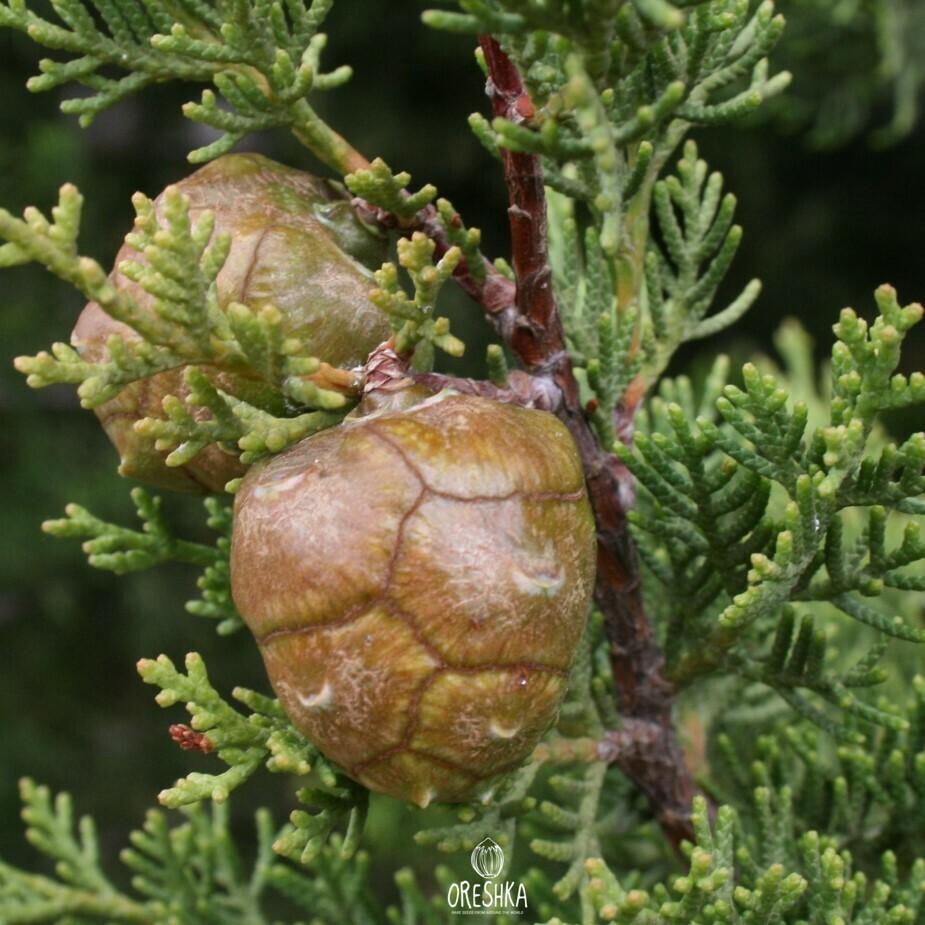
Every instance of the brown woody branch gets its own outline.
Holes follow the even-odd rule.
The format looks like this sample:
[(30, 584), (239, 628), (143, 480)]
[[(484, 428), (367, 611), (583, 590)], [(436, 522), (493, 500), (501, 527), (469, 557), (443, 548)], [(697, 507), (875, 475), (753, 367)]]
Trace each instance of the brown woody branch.
[[(562, 362), (570, 368), (566, 354), (565, 337), (552, 286), (552, 274), (547, 251), (547, 224), (542, 171), (537, 156), (502, 149), (500, 153), (509, 199), (508, 217), (511, 231), (512, 261), (516, 282), (515, 303), (518, 317), (512, 329), (509, 344), (525, 370), (531, 373), (545, 371)], [(533, 104), (523, 87), (521, 77), (496, 40), (489, 36), (481, 36), (480, 43), (490, 75), (486, 88), (495, 115), (519, 124), (529, 124), (534, 116)]]
[[(520, 365), (503, 388), (486, 381), (410, 372), (406, 361), (390, 351), (377, 357), (377, 375), (413, 381), (434, 390), (450, 387), (460, 392), (552, 411), (566, 424), (580, 452), (597, 525), (598, 555), (595, 600), (604, 616), (611, 652), (612, 669), (621, 715), (621, 728), (608, 733), (598, 747), (598, 756), (616, 764), (642, 790), (668, 839), (676, 848), (683, 839), (694, 839), (689, 813), (697, 789), (680, 744), (673, 716), (674, 690), (663, 674), (664, 661), (642, 601), (638, 555), (628, 529), (626, 513), (636, 503), (633, 478), (616, 456), (602, 449), (582, 408), (553, 289), (547, 247), (546, 205), (541, 166), (538, 157), (502, 149), (501, 156), (510, 202), (508, 211), (512, 243), (513, 282), (486, 260), (478, 274), (462, 259), (454, 272), (454, 280), (481, 306)], [(493, 37), (479, 38), (489, 70), (487, 89), (495, 115), (520, 123), (529, 123), (535, 111), (517, 70)], [(356, 199), (354, 203), (365, 219), (386, 228), (399, 228), (404, 233), (420, 230), (435, 242), (438, 258), (450, 248), (445, 228), (434, 206), (424, 208), (408, 221)], [(616, 433), (629, 440), (635, 411), (641, 396), (635, 382), (614, 411)]]
[[(663, 674), (664, 661), (642, 601), (638, 556), (628, 530), (626, 512), (635, 502), (632, 477), (618, 459), (600, 446), (581, 407), (579, 390), (566, 349), (564, 333), (553, 290), (547, 250), (546, 213), (541, 165), (537, 156), (502, 150), (501, 155), (510, 200), (509, 215), (516, 286), (514, 297), (515, 318), (501, 332), (523, 368), (535, 378), (552, 380), (559, 397), (552, 409), (569, 428), (583, 461), (598, 532), (598, 567), (594, 599), (604, 615), (611, 651), (611, 661), (621, 716), (621, 728), (609, 734), (601, 746), (601, 755), (613, 761), (642, 789), (667, 836), (677, 846), (682, 838), (693, 839), (689, 813), (696, 787), (681, 748), (673, 718), (674, 690)], [(534, 109), (516, 68), (492, 37), (479, 38), (489, 72), (487, 90), (495, 115), (520, 123), (529, 123)], [(618, 414), (618, 433), (629, 429), (638, 396), (628, 396)]]

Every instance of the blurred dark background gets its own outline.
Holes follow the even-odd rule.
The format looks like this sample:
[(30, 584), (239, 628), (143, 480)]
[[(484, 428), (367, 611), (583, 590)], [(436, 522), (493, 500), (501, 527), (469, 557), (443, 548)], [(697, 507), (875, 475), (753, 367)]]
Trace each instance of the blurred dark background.
[[(0, 857), (32, 867), (35, 858), (22, 839), (15, 782), (23, 774), (75, 795), (78, 810), (97, 816), (105, 845), (114, 852), (162, 788), (190, 769), (215, 770), (214, 762), (176, 749), (166, 734), (167, 724), (186, 719), (180, 708), (161, 712), (134, 670), (135, 660), (164, 652), (179, 661), (188, 650), (202, 652), (221, 691), (238, 684), (267, 689), (258, 655), (246, 633), (220, 640), (209, 623), (183, 613), (196, 576), (173, 567), (123, 578), (89, 569), (76, 541), (55, 540), (40, 532), (41, 520), (60, 516), (66, 503), (73, 500), (108, 518), (131, 523), (130, 486), (115, 474), (116, 456), (94, 419), (67, 389), (29, 390), (10, 361), (68, 338), (82, 302), (65, 284), (29, 267), (0, 273), (0, 410), (4, 448), (0, 461)], [(784, 316), (795, 316), (810, 330), (825, 355), (839, 308), (850, 304), (870, 317), (875, 286), (890, 281), (904, 302), (925, 299), (925, 125), (915, 124), (886, 148), (876, 131), (896, 114), (888, 88), (866, 94), (851, 123), (823, 132), (817, 114), (836, 105), (842, 72), (826, 68), (797, 41), (807, 33), (798, 31), (780, 58), (795, 70), (795, 102), (753, 125), (696, 133), (702, 156), (725, 175), (726, 187), (737, 194), (745, 239), (725, 290), (730, 297), (754, 275), (765, 282), (759, 303), (733, 333), (699, 348), (710, 353), (726, 348), (742, 359), (756, 350), (771, 351), (770, 337)], [(471, 39), (426, 31), (419, 23), (419, 3), (350, 0), (337, 6), (329, 21), (328, 65), (353, 64), (354, 80), (317, 105), (361, 151), (412, 173), (412, 185), (433, 181), (470, 224), (483, 228), (487, 254), (507, 256), (504, 193), (498, 170), (465, 127), (468, 112), (486, 109)], [(23, 85), (44, 53), (17, 34), (2, 31), (0, 43), (0, 204), (17, 214), (29, 203), (48, 210), (62, 182), (75, 182), (86, 196), (81, 249), (108, 266), (132, 220), (131, 195), (138, 188), (151, 196), (190, 171), (184, 155), (204, 139), (179, 113), (180, 104), (199, 92), (177, 84), (153, 89), (101, 116), (88, 131), (57, 111), (60, 94), (31, 95)], [(292, 805), (292, 781), (263, 778), (245, 791), (238, 803), (269, 802), (281, 812)], [(255, 138), (249, 146), (309, 170), (319, 169), (293, 141), (275, 136)], [(461, 303), (453, 305), (458, 330), (471, 318), (469, 370), (477, 373), (487, 327)], [(196, 536), (204, 531), (199, 501), (170, 500), (179, 529)], [(874, 37), (859, 24), (850, 37), (870, 58), (852, 58), (856, 69), (877, 67)], [(911, 368), (925, 368), (925, 337), (917, 335), (905, 357)]]

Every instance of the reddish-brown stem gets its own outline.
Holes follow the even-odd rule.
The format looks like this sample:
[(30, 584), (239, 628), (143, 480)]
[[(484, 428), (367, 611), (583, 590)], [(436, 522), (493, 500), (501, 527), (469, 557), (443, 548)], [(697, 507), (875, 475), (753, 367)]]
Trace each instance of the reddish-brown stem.
[[(547, 252), (547, 226), (544, 185), (538, 157), (502, 148), (500, 152), (509, 199), (508, 213), (511, 232), (512, 261), (516, 282), (515, 302), (518, 318), (510, 334), (510, 346), (525, 370), (532, 373), (550, 369), (565, 354), (565, 337), (552, 286), (552, 275)], [(533, 105), (525, 91), (519, 73), (495, 39), (490, 36), (481, 36), (479, 41), (490, 74), (486, 88), (495, 116), (520, 124), (529, 124), (534, 115)]]
[[(689, 812), (696, 787), (681, 748), (673, 718), (673, 689), (663, 674), (664, 661), (642, 601), (637, 553), (627, 527), (626, 512), (635, 503), (632, 477), (616, 457), (601, 447), (582, 410), (578, 386), (565, 347), (565, 337), (553, 290), (547, 248), (545, 195), (539, 157), (503, 150), (501, 154), (510, 202), (509, 213), (512, 241), (512, 265), (516, 276), (515, 317), (502, 332), (522, 368), (535, 378), (549, 378), (560, 395), (553, 409), (569, 428), (582, 457), (598, 530), (598, 568), (594, 597), (604, 616), (611, 648), (611, 660), (622, 720), (621, 729), (609, 734), (600, 752), (615, 763), (644, 791), (668, 838), (676, 845), (684, 838), (693, 838)], [(479, 37), (489, 73), (487, 90), (495, 115), (520, 123), (531, 121), (534, 110), (516, 68), (493, 37)], [(638, 395), (625, 402), (618, 432), (630, 428)]]
[[(626, 513), (635, 503), (633, 478), (616, 456), (602, 448), (583, 411), (552, 286), (547, 247), (546, 207), (541, 166), (537, 157), (502, 149), (501, 155), (508, 192), (514, 282), (486, 261), (478, 273), (462, 259), (454, 272), (454, 280), (481, 305), (520, 365), (504, 387), (483, 381), (409, 372), (406, 363), (394, 355), (378, 357), (379, 370), (398, 382), (405, 376), (432, 389), (450, 387), (465, 393), (552, 411), (566, 424), (580, 452), (597, 525), (598, 555), (595, 601), (604, 615), (611, 652), (611, 662), (621, 716), (621, 728), (608, 733), (599, 745), (599, 756), (616, 764), (642, 790), (668, 839), (676, 848), (683, 839), (694, 839), (689, 813), (697, 789), (682, 751), (673, 717), (674, 690), (663, 674), (664, 661), (643, 604), (637, 552), (628, 530)], [(529, 123), (535, 112), (517, 71), (494, 38), (480, 37), (489, 73), (487, 89), (495, 115), (520, 123)], [(354, 203), (366, 220), (405, 232), (422, 231), (435, 242), (438, 258), (451, 246), (435, 207), (428, 206), (407, 221), (355, 199)], [(614, 415), (616, 431), (623, 439), (631, 438), (633, 419), (641, 396), (638, 382), (632, 383)]]

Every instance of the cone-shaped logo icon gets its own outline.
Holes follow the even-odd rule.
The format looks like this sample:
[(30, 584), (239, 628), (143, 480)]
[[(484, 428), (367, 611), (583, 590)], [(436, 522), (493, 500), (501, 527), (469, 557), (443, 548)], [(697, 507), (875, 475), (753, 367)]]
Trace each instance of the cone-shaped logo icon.
[(471, 864), (476, 873), (487, 879), (493, 879), (499, 875), (504, 865), (504, 857), (502, 849), (490, 838), (486, 838), (475, 847), (471, 854)]

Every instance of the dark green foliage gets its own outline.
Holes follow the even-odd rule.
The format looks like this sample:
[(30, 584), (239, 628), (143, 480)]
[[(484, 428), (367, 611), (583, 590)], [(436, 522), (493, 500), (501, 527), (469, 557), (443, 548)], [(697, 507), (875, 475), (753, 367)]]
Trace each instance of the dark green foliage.
[[(106, 2), (97, 7), (100, 21), (78, 0), (53, 5), (60, 23), (48, 21), (16, 0), (0, 8), (0, 24), (28, 32), (35, 41), (74, 56), (66, 62), (44, 59), (41, 65), (42, 74), (29, 81), (31, 90), (48, 90), (75, 81), (95, 92), (64, 102), (62, 109), (78, 114), (86, 126), (102, 111), (153, 83), (173, 79), (213, 84), (228, 106), (220, 108), (214, 91), (205, 90), (199, 103), (188, 102), (183, 111), (188, 117), (224, 132), (220, 139), (191, 154), (193, 161), (205, 161), (229, 150), (247, 133), (281, 125), (313, 137), (316, 119), (304, 99), (310, 90), (334, 87), (349, 79), (350, 71), (344, 67), (326, 75), (320, 72), (319, 58), (326, 39), (318, 30), (331, 6), (331, 0), (319, 0), (307, 6), (297, 3), (213, 4), (195, 1), (176, 11), (168, 3)], [(110, 68), (129, 72), (121, 77), (108, 76)], [(337, 158), (336, 146), (325, 140), (331, 157)]]
[[(641, 192), (645, 200), (655, 178), (690, 123), (716, 123), (739, 117), (787, 85), (787, 74), (768, 80), (766, 56), (780, 37), (782, 22), (769, 2), (753, 12), (744, 2), (696, 4), (686, 18), (668, 4), (660, 4), (654, 17), (655, 4), (616, 4), (606, 19), (598, 9), (584, 9), (585, 21), (569, 13), (566, 4), (509, 4), (519, 12), (496, 21), (487, 4), (474, 4), (470, 17), (434, 12), (428, 18), (433, 25), (498, 33), (523, 73), (537, 111), (535, 131), (505, 119), (474, 123), (482, 142), (545, 156), (548, 184), (587, 205), (601, 222), (601, 245), (606, 255), (616, 255), (624, 229), (621, 205), (632, 213), (632, 200)], [(672, 25), (660, 38), (653, 25), (665, 26)], [(722, 97), (723, 90), (735, 84), (737, 92)]]
[(871, 143), (879, 147), (897, 143), (910, 133), (919, 117), (924, 73), (918, 55), (925, 37), (925, 18), (921, 5), (912, 0), (873, 0), (866, 2), (831, 3), (826, 0), (800, 0), (787, 5), (789, 41), (782, 54), (788, 66), (805, 74), (788, 97), (775, 102), (770, 111), (789, 129), (800, 128), (813, 146), (831, 148), (844, 145), (858, 134), (866, 135)]
[[(504, 847), (504, 874), (526, 883), (534, 920), (581, 922), (861, 925), (925, 921), (922, 814), (925, 797), (925, 684), (905, 665), (907, 644), (925, 640), (913, 595), (925, 591), (921, 529), (925, 437), (889, 441), (879, 420), (925, 398), (925, 378), (897, 373), (900, 344), (923, 310), (901, 306), (888, 286), (878, 291), (879, 317), (870, 325), (848, 310), (837, 324), (830, 383), (819, 395), (809, 348), (791, 328), (782, 347), (787, 369), (750, 363), (733, 386), (723, 358), (695, 389), (685, 378), (658, 381), (679, 347), (715, 334), (740, 317), (759, 293), (754, 280), (729, 299), (721, 288), (741, 239), (733, 198), (689, 141), (673, 162), (688, 130), (737, 119), (783, 89), (788, 75), (769, 76), (768, 57), (784, 26), (769, 2), (461, 0), (454, 8), (424, 14), (430, 24), (461, 34), (490, 32), (523, 72), (536, 112), (524, 121), (474, 115), (469, 124), (493, 156), (508, 150), (541, 156), (549, 185), (550, 250), (563, 324), (593, 430), (637, 476), (640, 504), (634, 517), (653, 622), (664, 644), (668, 676), (684, 693), (678, 717), (704, 790), (719, 806), (695, 805), (695, 839), (678, 865), (653, 825), (649, 810), (600, 745), (621, 723), (601, 620), (594, 616), (557, 726), (489, 804), (403, 816), (339, 774), (295, 729), (271, 697), (236, 687), (234, 705), (219, 694), (195, 654), (181, 671), (165, 656), (138, 664), (162, 707), (185, 703), (192, 725), (172, 728), (177, 742), (227, 766), (218, 773), (192, 772), (159, 796), (182, 820), (153, 811), (122, 857), (134, 877), (130, 893), (102, 873), (92, 822), (73, 825), (69, 801), (24, 785), (29, 839), (56, 864), (53, 877), (0, 865), (0, 920), (78, 925), (89, 921), (229, 925), (290, 919), (326, 923), (429, 925), (452, 921), (445, 891), (469, 871), (466, 854), (486, 836)], [(321, 25), (332, 3), (210, 3), (55, 2), (55, 23), (15, 1), (0, 9), (0, 20), (71, 58), (43, 64), (34, 90), (81, 82), (90, 94), (64, 104), (86, 124), (110, 105), (152, 83), (175, 78), (212, 84), (184, 113), (223, 134), (190, 155), (197, 161), (216, 156), (256, 129), (284, 127), (398, 230), (397, 261), (380, 268), (372, 300), (392, 317), (399, 351), (416, 350), (415, 369), (429, 368), (433, 345), (457, 355), (463, 347), (439, 312), (444, 284), (463, 266), (476, 287), (487, 280), (481, 237), (429, 183), (411, 193), (409, 174), (363, 158), (308, 105), (307, 93), (343, 82), (348, 70), (320, 73)], [(228, 250), (207, 219), (192, 227), (182, 199), (170, 198), (164, 228), (141, 196), (134, 244), (151, 251), (150, 265), (124, 268), (157, 303), (149, 315), (109, 283), (100, 265), (77, 251), (81, 199), (67, 186), (49, 219), (31, 208), (21, 220), (0, 213), (0, 264), (40, 263), (139, 332), (141, 342), (111, 342), (112, 362), (88, 365), (66, 344), (18, 363), (36, 385), (72, 382), (88, 407), (157, 371), (186, 366), (186, 394), (140, 425), (181, 465), (210, 443), (236, 445), (246, 463), (341, 421), (355, 398), (310, 382), (321, 361), (284, 336), (275, 310), (215, 312), (214, 280)], [(206, 502), (215, 542), (181, 540), (156, 498), (134, 490), (140, 530), (119, 526), (74, 504), (47, 532), (81, 538), (92, 566), (122, 573), (180, 561), (204, 569), (190, 612), (216, 619), (222, 635), (241, 626), (229, 591), (230, 508)], [(281, 830), (259, 813), (255, 854), (233, 846), (225, 800), (263, 767), (301, 777), (297, 807)], [(254, 373), (283, 399), (290, 416), (277, 416), (217, 387), (199, 364)], [(392, 904), (373, 886), (412, 825), (419, 843), (445, 851), (447, 866), (398, 870)], [(919, 72), (905, 67), (903, 79), (877, 78), (897, 88), (897, 130), (908, 124)], [(902, 36), (881, 18), (885, 62), (906, 62), (917, 25)], [(498, 387), (511, 384), (503, 349), (489, 349), (490, 379)], [(659, 395), (641, 407), (634, 448), (621, 447), (634, 411), (651, 386)], [(854, 10), (858, 18), (908, 11), (896, 0)], [(358, 850), (369, 811), (373, 854)], [(804, 2), (793, 13), (798, 22), (818, 5)]]
[(285, 897), (315, 922), (336, 924), (345, 920), (361, 923), (381, 921), (363, 882), (368, 860), (362, 856), (348, 860), (341, 856), (336, 839), (313, 859), (313, 874), (279, 861), (272, 846), (279, 835), (265, 810), (256, 816), (256, 853), (249, 870), (232, 838), (226, 808), (215, 802), (209, 812), (197, 805), (184, 811), (185, 820), (172, 826), (163, 812), (151, 811), (142, 828), (131, 833), (131, 846), (122, 852), (121, 859), (132, 874), (131, 894), (115, 887), (100, 866), (96, 833), (91, 819), (84, 817), (75, 825), (70, 798), (61, 793), (53, 801), (47, 789), (24, 780), (21, 787), (28, 838), (37, 849), (55, 862), (57, 878), (25, 874), (0, 864), (0, 914), (5, 925), (47, 922), (97, 922), (155, 925), (166, 922), (182, 922), (197, 925), (261, 925), (275, 921), (273, 895)]
[[(626, 921), (653, 925), (672, 922), (766, 923), (849, 923), (918, 922), (925, 913), (922, 889), (925, 867), (913, 858), (921, 849), (923, 683), (918, 679), (906, 712), (912, 722), (908, 733), (887, 729), (863, 732), (860, 744), (831, 749), (818, 729), (787, 723), (748, 746), (750, 719), (721, 718), (706, 786), (728, 802), (711, 825), (702, 803), (696, 812), (697, 844), (688, 848), (690, 873), (643, 888), (625, 883), (602, 860), (588, 860), (590, 879), (584, 889), (585, 902), (596, 914), (581, 921)], [(907, 854), (897, 857), (896, 847), (903, 846)]]
[(862, 720), (851, 717), (848, 721), (856, 735), (853, 743), (834, 746), (824, 733), (805, 724), (792, 726), (775, 725), (750, 748), (741, 749), (741, 721), (734, 716), (719, 719), (711, 774), (725, 800), (735, 805), (744, 806), (758, 787), (766, 801), (770, 792), (782, 794), (792, 825), (825, 833), (837, 846), (849, 848), (865, 869), (874, 870), (884, 849), (900, 853), (904, 868), (922, 853), (923, 765), (925, 746), (922, 729), (924, 688), (922, 678), (917, 676), (911, 683), (911, 695), (905, 703), (889, 707), (895, 715), (906, 720), (901, 729), (895, 725), (873, 729)]
[[(665, 636), (670, 674), (681, 684), (723, 668), (770, 685), (795, 709), (838, 736), (839, 726), (799, 691), (811, 692), (839, 709), (880, 724), (904, 726), (903, 719), (852, 693), (884, 679), (878, 664), (888, 637), (915, 642), (925, 641), (925, 631), (890, 610), (871, 603), (886, 587), (916, 589), (921, 579), (913, 566), (925, 556), (917, 523), (903, 516), (919, 510), (924, 486), (921, 434), (898, 446), (885, 444), (876, 429), (877, 414), (889, 407), (903, 407), (922, 398), (920, 379), (895, 374), (902, 337), (923, 315), (919, 305), (902, 308), (886, 286), (876, 294), (881, 315), (870, 327), (849, 310), (843, 311), (833, 352), (830, 423), (808, 428), (809, 407), (804, 400), (790, 405), (788, 391), (779, 377), (746, 365), (743, 388), (726, 386), (716, 401), (717, 415), (702, 415), (691, 426), (692, 409), (676, 402), (656, 405), (652, 433), (637, 436), (637, 452), (618, 449), (645, 489), (645, 504), (633, 519), (648, 535), (640, 534), (641, 549), (653, 573), (663, 583), (672, 617)], [(826, 636), (815, 613), (823, 601), (881, 635), (865, 655), (841, 674), (830, 672)], [(888, 534), (902, 530), (902, 540), (887, 542)]]
[(660, 374), (674, 350), (683, 342), (713, 336), (741, 318), (752, 305), (760, 292), (760, 282), (753, 279), (727, 307), (707, 317), (719, 287), (730, 267), (742, 236), (741, 226), (731, 224), (737, 199), (731, 194), (722, 195), (722, 177), (715, 172), (707, 176), (707, 164), (698, 158), (696, 144), (688, 142), (676, 167), (676, 174), (656, 183), (654, 189), (654, 207), (662, 245), (653, 244), (646, 258), (646, 289), (651, 327), (651, 356), (647, 358), (647, 373), (650, 381)]
[[(689, 872), (668, 882), (655, 884), (650, 890), (626, 888), (602, 860), (590, 859), (587, 865), (592, 876), (585, 898), (592, 915), (582, 917), (583, 922), (625, 921), (639, 925), (667, 925), (671, 923), (722, 923), (726, 925), (767, 925), (773, 923), (820, 925), (835, 921), (853, 925), (917, 922), (923, 910), (922, 887), (925, 869), (919, 862), (907, 877), (900, 876), (894, 855), (888, 852), (883, 855), (881, 875), (871, 879), (853, 868), (852, 857), (812, 830), (800, 836), (794, 831), (787, 791), (775, 792), (759, 787), (752, 808), (764, 827), (753, 834), (742, 830), (744, 816), (726, 807), (720, 810), (712, 826), (702, 800), (696, 808), (697, 844), (688, 847)], [(769, 864), (765, 858), (786, 859)]]

